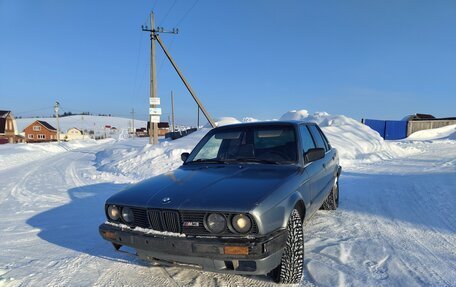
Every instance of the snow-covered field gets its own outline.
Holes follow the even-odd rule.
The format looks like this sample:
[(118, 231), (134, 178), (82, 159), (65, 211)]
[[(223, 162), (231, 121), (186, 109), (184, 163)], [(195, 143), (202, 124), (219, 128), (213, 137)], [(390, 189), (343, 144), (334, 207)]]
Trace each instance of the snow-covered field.
[[(350, 118), (319, 113), (309, 116), (304, 110), (285, 114), (283, 119), (304, 119), (318, 122), (332, 144), (339, 150), (344, 170), (340, 180), (341, 194), (340, 208), (336, 212), (320, 211), (305, 226), (305, 275), (301, 286), (456, 286), (456, 149), (456, 126), (418, 133), (403, 141), (386, 142), (375, 132)], [(203, 129), (184, 138), (174, 141), (161, 141), (158, 146), (149, 146), (146, 139), (136, 139), (63, 143), (4, 145), (0, 147), (0, 286), (269, 286), (273, 284), (268, 278), (218, 274), (174, 267), (151, 266), (129, 255), (115, 252), (110, 244), (102, 240), (98, 233), (98, 225), (104, 221), (103, 203), (106, 198), (130, 184), (151, 176), (179, 167), (181, 151), (190, 151), (207, 130)], [(225, 118), (225, 123), (233, 122)]]
[[(112, 127), (116, 127), (119, 131), (131, 129), (132, 119), (117, 117), (104, 116), (80, 115), (74, 115), (72, 116), (60, 117), (59, 122), (62, 133), (64, 133), (69, 129), (75, 127), (81, 130), (92, 130), (96, 132), (101, 133), (105, 132), (105, 126), (108, 125)], [(22, 118), (20, 119), (16, 119), (17, 128), (19, 132), (23, 131), (25, 127), (37, 120), (45, 121), (56, 128), (57, 128), (56, 118)], [(135, 128), (139, 128), (146, 127), (147, 121), (135, 120)]]

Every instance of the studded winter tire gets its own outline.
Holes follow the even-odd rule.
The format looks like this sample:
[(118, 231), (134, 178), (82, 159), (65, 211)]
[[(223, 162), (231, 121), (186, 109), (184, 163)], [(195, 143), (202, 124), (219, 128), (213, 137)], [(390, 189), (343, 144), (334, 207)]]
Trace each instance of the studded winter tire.
[(304, 248), (304, 241), (302, 220), (298, 212), (295, 208), (290, 215), (287, 227), (288, 234), (280, 265), (273, 270), (270, 275), (278, 283), (290, 284), (299, 283), (301, 280), (303, 272)]

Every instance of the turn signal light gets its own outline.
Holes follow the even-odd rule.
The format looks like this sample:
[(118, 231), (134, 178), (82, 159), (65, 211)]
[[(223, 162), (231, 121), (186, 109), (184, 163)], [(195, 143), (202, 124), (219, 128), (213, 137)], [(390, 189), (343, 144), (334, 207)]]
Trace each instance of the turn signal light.
[(248, 255), (248, 247), (236, 246), (225, 246), (224, 249), (224, 254), (231, 255)]
[(116, 238), (116, 233), (114, 232), (106, 231), (102, 231), (103, 238), (104, 236), (107, 239), (115, 240)]

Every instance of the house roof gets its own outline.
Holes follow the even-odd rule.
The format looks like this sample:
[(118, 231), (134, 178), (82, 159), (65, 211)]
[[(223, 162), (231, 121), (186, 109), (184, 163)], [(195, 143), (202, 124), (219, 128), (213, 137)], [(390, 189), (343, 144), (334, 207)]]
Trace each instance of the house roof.
[(11, 111), (1, 110), (0, 111), (0, 118), (6, 118), (10, 112)]
[(48, 123), (44, 121), (36, 120), (36, 121), (27, 126), (28, 127), (36, 123), (37, 122), (43, 126), (47, 129), (51, 131), (57, 131), (56, 128), (55, 128)]
[(82, 132), (82, 130), (78, 128), (74, 127), (72, 127), (68, 129), (67, 132), (70, 130), (75, 129), (81, 132)]
[(39, 122), (48, 129), (51, 130), (56, 131), (56, 128), (55, 128), (48, 123), (44, 121), (37, 121)]

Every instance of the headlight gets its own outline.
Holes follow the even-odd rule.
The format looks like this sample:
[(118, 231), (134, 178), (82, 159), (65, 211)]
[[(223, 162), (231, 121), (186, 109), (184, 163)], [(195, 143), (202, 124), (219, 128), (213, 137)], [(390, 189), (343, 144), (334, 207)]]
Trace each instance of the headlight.
[(252, 224), (251, 219), (247, 216), (243, 214), (236, 214), (232, 219), (232, 225), (235, 230), (240, 233), (245, 233), (249, 232), (252, 226)]
[(206, 227), (210, 232), (215, 233), (219, 233), (223, 232), (226, 228), (226, 220), (224, 216), (220, 214), (216, 213), (212, 213), (207, 216), (206, 223)]
[(114, 205), (109, 205), (108, 208), (108, 217), (112, 220), (117, 221), (119, 219), (120, 215), (120, 213), (118, 207)]
[(132, 209), (128, 207), (123, 207), (122, 210), (122, 219), (127, 223), (132, 223), (134, 221), (134, 217)]

